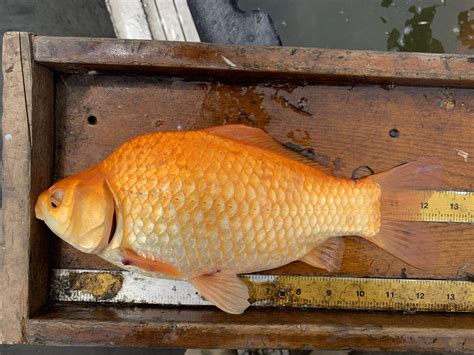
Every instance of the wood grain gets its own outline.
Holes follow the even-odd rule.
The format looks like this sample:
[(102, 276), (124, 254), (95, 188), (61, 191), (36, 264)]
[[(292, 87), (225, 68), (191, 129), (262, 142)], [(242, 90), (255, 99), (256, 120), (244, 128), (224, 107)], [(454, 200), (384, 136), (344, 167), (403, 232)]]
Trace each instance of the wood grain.
[(424, 85), (465, 86), (472, 87), (474, 61), (470, 56), (451, 54), (405, 53), (282, 47), (237, 46), (197, 43), (81, 38), (43, 37), (39, 36), (34, 39), (34, 54), (35, 60), (53, 69), (68, 72), (86, 72), (91, 70), (101, 72), (138, 72), (186, 75), (217, 76), (235, 78), (239, 77), (250, 78), (295, 79), (367, 82)]
[(313, 348), (334, 349), (420, 350), (429, 351), (474, 351), (474, 314), (421, 314), (409, 315), (398, 313), (374, 312), (351, 312), (295, 310), (290, 312), (283, 310), (275, 310), (251, 309), (239, 316), (230, 315), (211, 308), (176, 308), (83, 306), (70, 304), (62, 304), (53, 306), (30, 321), (28, 332), (29, 342), (35, 344), (59, 345), (116, 346), (210, 348), (288, 348), (309, 349)]
[[(425, 87), (398, 86), (389, 90), (376, 85), (354, 86), (303, 84), (297, 82), (281, 83), (264, 83), (248, 85), (227, 81), (195, 82), (173, 78), (142, 76), (91, 76), (74, 75), (61, 77), (56, 86), (57, 121), (56, 178), (72, 174), (99, 162), (122, 143), (136, 135), (161, 130), (196, 129), (228, 123), (243, 123), (262, 128), (282, 143), (290, 142), (313, 151), (316, 159), (338, 176), (351, 177), (356, 168), (367, 166), (375, 172), (380, 172), (405, 162), (412, 161), (424, 156), (434, 156), (440, 158), (448, 174), (446, 187), (472, 190), (474, 179), (473, 159), (466, 161), (456, 153), (456, 149), (474, 153), (474, 127), (471, 122), (474, 114), (474, 92), (469, 89), (452, 89)], [(347, 238), (345, 255), (340, 275), (355, 276), (432, 278), (464, 278), (474, 271), (468, 267), (474, 258), (474, 227), (470, 225), (433, 224), (432, 233), (442, 251), (439, 259), (433, 261), (433, 271), (421, 271), (409, 266), (362, 239)], [(111, 265), (94, 256), (86, 255), (55, 239), (53, 246), (53, 268), (111, 269)], [(301, 263), (295, 263), (271, 273), (329, 274)], [(400, 134), (398, 138), (391, 138), (389, 131), (396, 128)], [(88, 124), (87, 118), (92, 115), (98, 120), (95, 125)], [(113, 129), (120, 124), (121, 129)]]
[(23, 76), (20, 37), (19, 33), (8, 33), (4, 35), (3, 53), (4, 97), (3, 130), (5, 137), (12, 137), (4, 139), (3, 164), (4, 168), (3, 181), (3, 228), (5, 240), (5, 256), (3, 274), (4, 280), (2, 296), (3, 342), (21, 342), (25, 340), (25, 323), (28, 316), (28, 277), (29, 223), (28, 225), (30, 211), (23, 207), (29, 204), (30, 169), (29, 162), (30, 146), (29, 133)]
[(53, 126), (53, 93), (52, 76), (48, 69), (34, 65), (32, 59), (30, 34), (13, 32), (5, 34), (3, 51), (4, 98), (3, 131), (5, 135), (3, 157), (3, 229), (5, 241), (5, 253), (3, 262), (2, 317), (2, 342), (15, 343), (25, 341), (25, 329), (28, 316), (46, 304), (48, 292), (48, 239), (43, 225), (34, 218), (33, 207), (37, 194), (51, 183), (53, 146), (52, 142)]
[[(2, 275), (0, 277), (0, 286), (2, 290), (5, 289), (6, 282), (4, 274), (4, 265), (5, 245), (3, 227), (0, 230), (0, 270), (2, 271)], [(0, 345), (5, 341), (4, 332), (3, 330), (5, 326), (3, 313), (0, 311), (1, 318), (0, 319)], [(3, 210), (0, 210), (0, 226), (3, 226)], [(4, 308), (4, 298), (3, 294), (0, 294), (0, 305)]]
[(34, 207), (38, 195), (51, 184), (53, 174), (54, 152), (54, 86), (53, 73), (48, 69), (34, 62), (32, 56), (31, 34), (21, 34), (22, 57), (24, 73), (31, 73), (25, 79), (25, 89), (31, 141), (30, 166), (30, 186), (28, 207), (30, 211), (29, 230), (29, 296), (29, 314), (34, 313), (47, 303), (49, 292), (48, 287), (49, 265), (49, 240), (48, 229), (43, 222), (36, 219), (34, 212)]

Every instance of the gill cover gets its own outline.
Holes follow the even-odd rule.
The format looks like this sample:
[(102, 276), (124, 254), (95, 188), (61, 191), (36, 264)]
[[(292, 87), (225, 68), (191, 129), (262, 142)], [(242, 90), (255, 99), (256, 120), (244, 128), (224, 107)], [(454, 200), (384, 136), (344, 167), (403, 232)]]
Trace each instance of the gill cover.
[(86, 253), (100, 253), (107, 245), (112, 229), (114, 214), (114, 202), (113, 195), (104, 177), (96, 167), (67, 178), (57, 183), (42, 193), (39, 197), (35, 207), (36, 217), (43, 220), (56, 235), (74, 247)]

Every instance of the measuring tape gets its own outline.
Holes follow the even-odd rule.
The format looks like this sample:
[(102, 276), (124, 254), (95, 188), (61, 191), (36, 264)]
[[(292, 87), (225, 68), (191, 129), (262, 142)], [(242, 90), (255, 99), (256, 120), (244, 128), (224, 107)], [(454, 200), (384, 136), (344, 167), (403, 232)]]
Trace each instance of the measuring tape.
[(469, 312), (474, 311), (474, 283), (467, 281), (428, 280), (388, 279), (376, 278), (352, 278), (305, 276), (279, 276), (253, 275), (244, 277), (249, 287), (252, 303), (259, 305), (288, 306), (302, 308), (319, 308), (342, 309), (373, 310), (433, 311), (446, 311)]
[(439, 222), (460, 223), (474, 223), (474, 192), (468, 191), (412, 191), (402, 193), (389, 199), (391, 206), (386, 216), (399, 220), (414, 221)]
[[(241, 278), (249, 287), (250, 301), (253, 305), (260, 306), (372, 310), (436, 311), (474, 312), (474, 283), (467, 281), (425, 280), (331, 277), (283, 275), (242, 275)], [(51, 298), (58, 301), (152, 304), (173, 305), (210, 305), (188, 282), (153, 278), (123, 271), (77, 270), (58, 269), (53, 271), (52, 279)]]

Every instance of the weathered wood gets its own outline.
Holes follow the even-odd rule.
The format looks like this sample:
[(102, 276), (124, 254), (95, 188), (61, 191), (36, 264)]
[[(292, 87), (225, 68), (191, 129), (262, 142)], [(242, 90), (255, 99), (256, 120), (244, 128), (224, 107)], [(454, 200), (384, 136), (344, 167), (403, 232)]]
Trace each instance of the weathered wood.
[[(24, 323), (27, 316), (27, 310), (28, 294), (27, 290), (28, 274), (28, 237), (26, 220), (27, 222), (30, 213), (21, 208), (28, 204), (29, 176), (29, 133), (26, 107), (24, 95), (20, 40), (19, 34), (6, 34), (4, 38), (3, 54), (4, 98), (3, 131), (5, 135), (3, 164), (6, 172), (3, 177), (4, 228), (6, 257), (3, 272), (4, 282), (2, 295), (3, 341), (11, 340), (17, 342), (24, 339)], [(14, 235), (20, 229), (20, 235)], [(15, 243), (13, 243), (14, 237), (17, 237)]]
[[(335, 175), (350, 177), (358, 167), (369, 166), (375, 173), (424, 156), (434, 156), (440, 158), (448, 174), (446, 187), (472, 190), (474, 179), (474, 161), (468, 158), (467, 162), (457, 154), (456, 148), (472, 154), (474, 149), (472, 117), (474, 112), (474, 92), (469, 89), (454, 89), (398, 86), (390, 89), (378, 86), (361, 86), (299, 85), (295, 82), (285, 84), (271, 83), (246, 85), (232, 82), (197, 82), (146, 76), (88, 76), (74, 75), (60, 78), (57, 85), (57, 128), (56, 173), (58, 178), (75, 173), (98, 162), (122, 143), (136, 135), (159, 130), (196, 129), (227, 123), (244, 123), (261, 127), (282, 143), (290, 142), (314, 151), (317, 160), (332, 170)], [(473, 225), (434, 224), (432, 230), (442, 252), (430, 271), (421, 271), (409, 266), (362, 239), (352, 237), (347, 240), (341, 275), (383, 277), (462, 278), (473, 272), (470, 265), (474, 258)], [(55, 268), (109, 269), (114, 267), (94, 256), (86, 255), (55, 239), (53, 246), (53, 264)], [(301, 263), (296, 263), (270, 273), (330, 274)], [(95, 125), (88, 124), (87, 118), (92, 115), (98, 120)], [(393, 138), (389, 133), (391, 129), (399, 130), (399, 137)], [(120, 121), (120, 130), (114, 129)]]
[(54, 306), (30, 321), (28, 329), (29, 342), (36, 344), (63, 345), (94, 345), (154, 347), (217, 348), (293, 348), (356, 349), (411, 350), (438, 351), (442, 350), (457, 351), (474, 351), (474, 314), (453, 315), (425, 314), (408, 315), (399, 313), (368, 312), (304, 311), (267, 310), (251, 309), (239, 316), (230, 315), (211, 308), (170, 308), (85, 306), (64, 304)]
[(5, 279), (2, 293), (3, 342), (21, 342), (25, 340), (25, 325), (28, 314), (28, 283), (29, 217), (30, 211), (24, 207), (29, 205), (30, 167), (30, 149), (29, 126), (27, 116), (26, 96), (23, 78), (25, 74), (22, 65), (20, 33), (8, 33), (4, 35), (3, 54), (4, 96), (3, 131), (4, 137), (3, 164), (4, 168), (3, 183), (3, 209), (4, 217), (3, 226), (5, 238), (5, 255), (3, 275)]
[[(5, 243), (4, 238), (3, 227), (1, 227), (0, 230), (0, 270), (2, 273), (2, 275), (0, 275), (0, 286), (2, 290), (4, 290), (6, 281), (4, 275), (3, 276), (4, 267), (4, 263)], [(0, 310), (1, 317), (0, 318), (0, 344), (2, 344), (5, 340), (3, 330), (5, 325), (4, 324), (4, 317)], [(3, 226), (3, 210), (0, 209), (0, 226)], [(3, 293), (0, 293), (0, 305), (4, 308)]]
[(33, 207), (37, 193), (50, 183), (52, 174), (53, 94), (52, 76), (48, 69), (36, 65), (32, 62), (30, 33), (5, 33), (3, 51), (4, 98), (3, 128), (4, 138), (3, 163), (3, 227), (5, 242), (5, 252), (2, 276), (4, 277), (2, 292), (3, 343), (25, 342), (25, 327), (29, 315), (46, 304), (48, 292), (47, 288), (48, 262), (48, 241), (44, 227), (34, 218)]
[(31, 141), (29, 202), (28, 207), (30, 211), (29, 230), (29, 293), (28, 298), (29, 314), (34, 313), (47, 303), (49, 292), (48, 288), (49, 264), (49, 240), (48, 229), (43, 222), (37, 220), (34, 213), (34, 207), (38, 195), (51, 184), (53, 172), (54, 154), (54, 86), (53, 73), (48, 69), (34, 62), (32, 56), (31, 34), (21, 33), (21, 40), (23, 68), (28, 68), (24, 73), (30, 72), (29, 76), (25, 76), (25, 89)]
[(117, 37), (122, 38), (147, 39), (151, 39), (153, 38), (148, 25), (146, 15), (141, 0), (129, 0), (125, 1), (119, 0), (106, 0), (106, 5), (116, 33)]
[(208, 77), (208, 75), (235, 78), (242, 76), (258, 78), (284, 79), (295, 78), (310, 80), (347, 81), (422, 85), (465, 86), (472, 87), (474, 76), (474, 60), (471, 56), (450, 54), (402, 53), (367, 51), (279, 47), (236, 46), (196, 43), (80, 38), (43, 37), (39, 36), (34, 39), (34, 54), (35, 60), (51, 68), (67, 72), (85, 72), (89, 71), (110, 72), (138, 72), (201, 76)]

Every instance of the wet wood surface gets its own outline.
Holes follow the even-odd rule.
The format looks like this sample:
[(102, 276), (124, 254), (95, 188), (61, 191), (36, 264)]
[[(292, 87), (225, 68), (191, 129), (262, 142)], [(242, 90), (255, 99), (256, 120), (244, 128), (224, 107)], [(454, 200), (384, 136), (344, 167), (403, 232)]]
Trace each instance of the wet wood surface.
[[(179, 78), (146, 76), (64, 75), (59, 78), (56, 87), (56, 178), (67, 176), (99, 162), (122, 143), (139, 134), (155, 131), (197, 129), (230, 123), (241, 123), (262, 128), (282, 143), (291, 143), (311, 153), (317, 161), (335, 175), (349, 178), (361, 170), (380, 172), (427, 155), (440, 158), (448, 175), (446, 187), (472, 191), (474, 179), (473, 159), (460, 157), (457, 151), (474, 152), (473, 134), (474, 100), (473, 90), (461, 88), (363, 85), (321, 85), (317, 83), (252, 81), (249, 85), (230, 81), (185, 81)], [(421, 271), (407, 265), (366, 241), (356, 237), (346, 238), (346, 249), (342, 268), (338, 275), (385, 277), (469, 278), (474, 257), (474, 226), (458, 224), (433, 224), (431, 230), (442, 252), (437, 260), (433, 260), (433, 271)], [(110, 269), (115, 267), (97, 257), (84, 254), (55, 238), (53, 245), (53, 268)], [(270, 273), (315, 274), (330, 274), (305, 264), (294, 263)], [(398, 132), (396, 137), (390, 136), (394, 129)], [(94, 124), (89, 123), (90, 117), (94, 117)]]
[(180, 347), (187, 348), (256, 348), (343, 349), (412, 350), (437, 351), (444, 350), (464, 352), (474, 350), (474, 316), (470, 314), (423, 314), (409, 315), (398, 313), (348, 311), (344, 312), (330, 311), (277, 310), (250, 309), (243, 314), (238, 316), (227, 314), (211, 307), (197, 308), (160, 308), (89, 306), (59, 304), (53, 306), (30, 322), (28, 331), (30, 343), (56, 345), (68, 344), (94, 346)]

